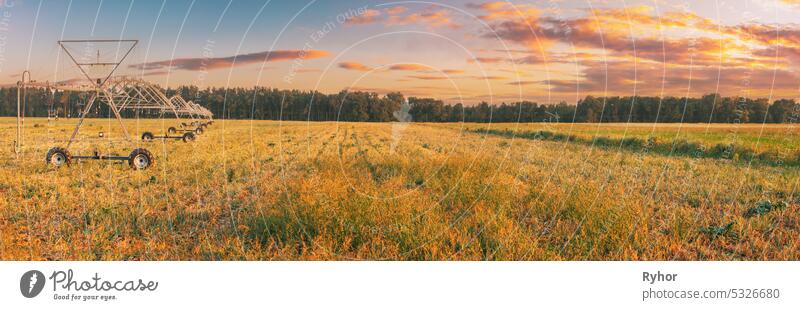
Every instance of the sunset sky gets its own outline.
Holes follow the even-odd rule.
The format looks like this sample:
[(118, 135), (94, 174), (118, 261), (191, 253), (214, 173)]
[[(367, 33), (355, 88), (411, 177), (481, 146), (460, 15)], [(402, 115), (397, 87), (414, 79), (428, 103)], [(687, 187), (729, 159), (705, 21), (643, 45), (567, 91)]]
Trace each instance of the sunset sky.
[(562, 100), (572, 103), (586, 95), (611, 96), (645, 95), (668, 96), (695, 96), (717, 92), (724, 95), (772, 98), (797, 98), (800, 90), (800, 0), (610, 1), (502, 1), (498, 2), (462, 1), (312, 1), (294, 0), (250, 1), (44, 1), (20, 0), (3, 2), (0, 24), (0, 84), (14, 84), (22, 70), (31, 70), (34, 80), (62, 81), (78, 77), (78, 72), (55, 42), (60, 39), (139, 39), (138, 44), (116, 73), (137, 76), (162, 85), (235, 86), (260, 86), (287, 89), (314, 89), (327, 93), (348, 89), (380, 92), (400, 91), (409, 96), (423, 96), (464, 103), (533, 100), (543, 103), (555, 103)]

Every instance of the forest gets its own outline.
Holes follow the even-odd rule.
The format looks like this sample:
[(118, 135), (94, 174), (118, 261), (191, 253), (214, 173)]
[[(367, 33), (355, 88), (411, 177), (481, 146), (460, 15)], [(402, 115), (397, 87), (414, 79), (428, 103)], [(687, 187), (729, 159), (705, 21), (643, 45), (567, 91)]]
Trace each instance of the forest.
[[(717, 94), (710, 94), (697, 98), (673, 97), (599, 97), (587, 96), (574, 104), (563, 102), (552, 104), (541, 104), (529, 101), (503, 103), (494, 105), (484, 102), (478, 104), (446, 103), (438, 99), (409, 97), (407, 110), (413, 122), (474, 122), (478, 123), (501, 122), (573, 122), (588, 123), (603, 122), (676, 123), (780, 123), (797, 122), (800, 106), (792, 99), (781, 99), (770, 102), (766, 99), (756, 99), (740, 97), (724, 97)], [(376, 122), (397, 121), (394, 112), (403, 110), (404, 96), (398, 92), (381, 95), (371, 92), (351, 92), (344, 90), (335, 94), (324, 94), (316, 91), (284, 90), (260, 87), (246, 88), (212, 88), (200, 89), (193, 85), (164, 90), (170, 96), (177, 94), (209, 108), (218, 118), (235, 119)], [(25, 115), (29, 117), (48, 117), (48, 110), (61, 117), (78, 117), (87, 99), (87, 93), (61, 92), (51, 93), (43, 89), (28, 89), (24, 95), (27, 99)], [(16, 116), (17, 87), (2, 87), (0, 91), (0, 116)], [(101, 105), (96, 105), (88, 117), (107, 117), (108, 111)], [(155, 117), (161, 116), (125, 111), (126, 116)]]

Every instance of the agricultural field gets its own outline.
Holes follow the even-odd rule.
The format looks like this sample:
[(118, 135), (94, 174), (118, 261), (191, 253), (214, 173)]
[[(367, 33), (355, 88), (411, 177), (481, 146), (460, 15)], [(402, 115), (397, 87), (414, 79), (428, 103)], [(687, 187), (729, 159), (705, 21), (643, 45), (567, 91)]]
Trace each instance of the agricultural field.
[(579, 136), (598, 136), (618, 139), (627, 138), (637, 138), (645, 140), (650, 137), (665, 141), (686, 140), (709, 145), (724, 143), (733, 143), (752, 148), (780, 150), (798, 150), (800, 146), (800, 140), (797, 136), (800, 132), (800, 126), (785, 124), (756, 124), (750, 123), (742, 124), (672, 123), (657, 124), (647, 123), (603, 123), (599, 124), (575, 123), (525, 123), (515, 124), (504, 123), (487, 125), (475, 124), (467, 124), (466, 128), (485, 128), (509, 130), (515, 130), (520, 132), (540, 130), (550, 130), (557, 132), (573, 134)]
[(75, 120), (27, 119), (24, 153), (16, 159), (11, 146), (15, 135), (13, 118), (0, 118), (0, 156), (0, 259), (11, 260), (800, 260), (800, 240), (798, 138), (794, 125), (620, 124), (477, 124), (301, 122), (218, 120), (193, 142), (155, 140), (143, 143), (138, 138), (144, 130), (162, 134), (175, 120), (125, 120), (136, 146), (117, 140), (123, 135), (112, 119), (90, 119), (80, 133), (85, 141), (70, 148), (74, 154), (104, 153), (126, 155), (135, 147), (145, 147), (156, 156), (156, 164), (143, 172), (130, 169), (126, 163), (83, 161), (56, 169), (45, 164), (44, 156), (50, 147), (65, 144)]

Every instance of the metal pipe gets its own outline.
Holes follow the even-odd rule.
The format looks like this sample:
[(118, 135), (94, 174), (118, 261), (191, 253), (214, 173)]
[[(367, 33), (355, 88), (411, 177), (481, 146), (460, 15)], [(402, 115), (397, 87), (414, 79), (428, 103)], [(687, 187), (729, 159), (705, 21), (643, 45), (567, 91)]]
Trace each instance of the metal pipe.
[(79, 119), (78, 123), (74, 129), (72, 134), (67, 145), (67, 148), (69, 148), (75, 139), (80, 128), (81, 127), (84, 120), (89, 113), (94, 103), (97, 99), (98, 95), (99, 94), (95, 93), (90, 98)]
[(26, 97), (21, 94), (26, 88), (26, 84), (25, 77), (27, 73), (28, 81), (29, 83), (31, 79), (29, 70), (25, 70), (22, 74), (21, 79), (17, 84), (18, 87), (17, 92), (17, 138), (15, 142), (15, 154), (18, 155), (21, 153), (23, 143), (24, 113), (24, 109), (26, 104), (21, 102), (26, 101)]
[(104, 160), (116, 160), (123, 161), (128, 160), (131, 158), (127, 156), (121, 156), (99, 155), (75, 155), (71, 157), (74, 159), (83, 159)]
[(16, 137), (14, 145), (15, 153), (17, 155), (19, 155), (21, 146), (21, 122), (20, 105), (21, 107), (20, 98), (21, 86), (21, 82), (18, 82), (17, 85), (18, 86), (17, 93), (17, 118)]

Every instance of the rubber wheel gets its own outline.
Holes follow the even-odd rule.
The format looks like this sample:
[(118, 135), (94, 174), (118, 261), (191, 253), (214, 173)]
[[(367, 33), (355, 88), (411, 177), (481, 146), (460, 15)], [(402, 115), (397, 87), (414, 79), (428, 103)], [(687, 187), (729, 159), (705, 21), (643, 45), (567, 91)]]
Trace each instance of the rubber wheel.
[(149, 141), (154, 139), (154, 135), (152, 133), (148, 132), (144, 132), (141, 137), (141, 139), (145, 141)]
[(190, 142), (194, 141), (196, 137), (195, 136), (193, 133), (189, 132), (186, 133), (185, 132), (182, 138), (183, 142)]
[(64, 165), (70, 165), (72, 158), (70, 154), (66, 149), (59, 147), (54, 147), (49, 149), (46, 156), (46, 162), (58, 168)]
[(169, 135), (170, 134), (175, 134), (177, 131), (175, 127), (169, 127), (167, 131)]
[(195, 133), (199, 134), (197, 135), (203, 134), (204, 130), (202, 127), (199, 127), (195, 129)]
[(155, 159), (153, 155), (147, 150), (143, 148), (139, 148), (132, 151), (128, 159), (129, 165), (132, 169), (137, 170), (143, 170), (148, 168), (155, 163)]

